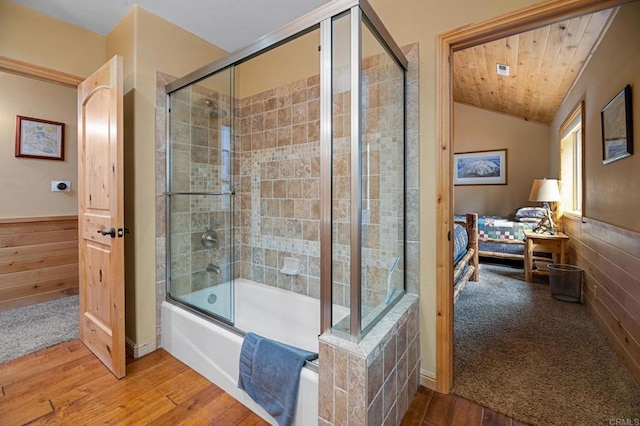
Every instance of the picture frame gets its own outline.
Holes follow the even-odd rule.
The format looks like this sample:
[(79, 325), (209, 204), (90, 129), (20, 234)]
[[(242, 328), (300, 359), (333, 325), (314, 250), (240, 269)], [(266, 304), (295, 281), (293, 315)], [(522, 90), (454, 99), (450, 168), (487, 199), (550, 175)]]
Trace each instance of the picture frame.
[(16, 122), (15, 157), (21, 157), (64, 161), (64, 123), (17, 115)]
[(454, 185), (462, 186), (465, 185), (507, 185), (507, 149), (494, 150), (467, 152), (454, 154)]
[(624, 89), (617, 94), (601, 111), (602, 139), (603, 164), (608, 164), (621, 159), (631, 156), (633, 153), (633, 133), (632, 124), (633, 120), (632, 113), (631, 86), (627, 85)]

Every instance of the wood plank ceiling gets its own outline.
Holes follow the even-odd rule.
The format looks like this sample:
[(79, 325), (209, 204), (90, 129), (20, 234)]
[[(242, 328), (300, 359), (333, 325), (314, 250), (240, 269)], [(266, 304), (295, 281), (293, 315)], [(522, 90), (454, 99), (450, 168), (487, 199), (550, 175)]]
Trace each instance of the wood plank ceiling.
[[(555, 23), (551, 25), (458, 51), (453, 53), (453, 101), (478, 107), (521, 117), (527, 120), (546, 124), (550, 124), (559, 106), (599, 40), (612, 11), (607, 10)], [(509, 76), (497, 75), (496, 64), (505, 64), (509, 66)]]

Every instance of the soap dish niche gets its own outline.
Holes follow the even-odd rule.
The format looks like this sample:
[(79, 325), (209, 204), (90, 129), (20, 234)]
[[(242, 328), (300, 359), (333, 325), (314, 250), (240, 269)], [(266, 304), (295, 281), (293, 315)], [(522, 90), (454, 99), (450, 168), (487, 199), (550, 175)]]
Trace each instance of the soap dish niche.
[(290, 257), (285, 257), (284, 262), (283, 268), (279, 270), (281, 271), (280, 272), (286, 275), (297, 275), (299, 271), (299, 259)]

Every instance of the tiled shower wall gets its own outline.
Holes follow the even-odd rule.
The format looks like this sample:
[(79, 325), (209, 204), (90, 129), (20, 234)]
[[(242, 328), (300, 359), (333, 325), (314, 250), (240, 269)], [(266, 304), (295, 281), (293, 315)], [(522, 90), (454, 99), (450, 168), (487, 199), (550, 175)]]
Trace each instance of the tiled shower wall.
[[(403, 106), (403, 76), (398, 67), (388, 54), (384, 53), (365, 58), (362, 62), (362, 169), (362, 265), (361, 269), (363, 300), (363, 305), (372, 309), (384, 303), (387, 293), (388, 271), (398, 255), (403, 260), (404, 221), (403, 214), (404, 194), (403, 179), (404, 151), (403, 142), (404, 122), (402, 118)], [(350, 79), (349, 68), (334, 70), (333, 115), (334, 119), (333, 140), (333, 297), (335, 303), (348, 306), (350, 282), (350, 214), (351, 204), (350, 181), (351, 177), (350, 132), (351, 109), (350, 104)], [(394, 288), (401, 288), (405, 271), (404, 260), (397, 271), (389, 277)]]
[[(192, 85), (175, 92), (171, 97), (171, 142), (172, 158), (171, 179), (173, 192), (200, 192), (229, 191), (231, 187), (230, 155), (231, 151), (230, 114), (230, 98), (204, 86), (205, 81), (201, 84)], [(172, 293), (177, 296), (227, 281), (231, 278), (231, 195), (173, 195), (171, 199), (171, 243)], [(217, 247), (206, 249), (201, 240), (203, 233), (210, 230), (217, 234)], [(221, 273), (217, 274), (204, 270), (210, 264), (220, 267)]]
[[(240, 276), (313, 297), (319, 298), (319, 166), (319, 75), (239, 100), (239, 205)], [(403, 237), (402, 218), (403, 189), (400, 181), (392, 178), (393, 170), (401, 167), (404, 154), (401, 141), (404, 122), (401, 115), (403, 98), (392, 95), (402, 93), (402, 76), (391, 72), (394, 65), (388, 55), (381, 54), (363, 60), (363, 72), (367, 80), (363, 94), (363, 145), (367, 148), (363, 154), (363, 193), (368, 197), (363, 206), (363, 289), (366, 305), (379, 306), (386, 297), (387, 272), (400, 250)], [(349, 72), (345, 68), (334, 73), (333, 119), (334, 153), (333, 216), (333, 302), (342, 305), (348, 305), (350, 264), (349, 258), (350, 188), (350, 107)], [(300, 272), (296, 277), (280, 273), (285, 257), (293, 257), (299, 260)], [(401, 282), (403, 270), (391, 277)]]
[(419, 178), (418, 167), (419, 133), (418, 120), (419, 116), (418, 103), (418, 44), (413, 44), (402, 49), (409, 62), (406, 85), (407, 123), (406, 195), (407, 261), (406, 267), (408, 295), (404, 296), (372, 329), (358, 344), (335, 336), (328, 332), (320, 336), (319, 391), (319, 425), (387, 425), (394, 426), (400, 424), (418, 387), (420, 366), (419, 321), (418, 292), (418, 261), (419, 257), (418, 198)]
[[(239, 246), (239, 276), (261, 283), (317, 298), (320, 294), (319, 229), (320, 210), (319, 191), (320, 160), (319, 153), (319, 75), (302, 80), (243, 99), (238, 102), (238, 139), (239, 181), (237, 197), (238, 201), (239, 219), (237, 234)], [(293, 257), (299, 261), (299, 274), (291, 276), (279, 271), (283, 267), (285, 257)]]
[(400, 424), (418, 387), (420, 366), (418, 298), (412, 295), (406, 295), (393, 308), (358, 344), (325, 333), (320, 337), (319, 368), (319, 401), (318, 424), (322, 426), (337, 425), (365, 426), (394, 425)]
[[(237, 250), (234, 271), (238, 276), (241, 271), (253, 279), (264, 277), (267, 284), (288, 288), (317, 297), (319, 273), (318, 267), (319, 239), (316, 222), (319, 226), (319, 206), (316, 185), (319, 181), (319, 146), (317, 134), (319, 117), (318, 82), (316, 76), (283, 88), (273, 90), (236, 102), (237, 127), (241, 133), (234, 142), (237, 159), (233, 161), (236, 191), (234, 224)], [(418, 295), (419, 276), (418, 213), (419, 168), (417, 44), (403, 49), (409, 61), (409, 70), (407, 78), (406, 216), (407, 240), (407, 292)], [(158, 311), (158, 346), (160, 346), (159, 309), (166, 296), (166, 225), (165, 211), (167, 122), (165, 86), (176, 78), (157, 73), (156, 126), (156, 292)], [(334, 301), (346, 304), (345, 297), (348, 293), (349, 263), (337, 258), (333, 263)], [(342, 120), (334, 120), (334, 132), (337, 142), (348, 143), (350, 112), (348, 107), (343, 104), (341, 109), (334, 105), (334, 116), (341, 116)], [(291, 278), (276, 271), (282, 267), (284, 257), (292, 254), (301, 259), (301, 275)], [(183, 135), (207, 131), (208, 135), (216, 135), (220, 121), (207, 125), (182, 126)], [(334, 220), (340, 222), (348, 213), (349, 204), (339, 201), (334, 210)], [(208, 227), (222, 222), (215, 211), (209, 217)], [(375, 220), (380, 203), (371, 203), (371, 221)], [(337, 176), (341, 176), (340, 161), (337, 157), (333, 167)], [(372, 172), (380, 155), (372, 151)], [(202, 222), (195, 229), (204, 229), (207, 219), (201, 214)], [(184, 225), (183, 234), (198, 234)], [(259, 212), (251, 211), (250, 205), (260, 206)], [(209, 158), (217, 145), (209, 146)], [(334, 233), (334, 240), (339, 244), (343, 242)], [(270, 232), (272, 238), (260, 236)], [(290, 234), (303, 238), (289, 238)], [(346, 90), (341, 96), (349, 96)], [(201, 113), (196, 109), (196, 117)]]

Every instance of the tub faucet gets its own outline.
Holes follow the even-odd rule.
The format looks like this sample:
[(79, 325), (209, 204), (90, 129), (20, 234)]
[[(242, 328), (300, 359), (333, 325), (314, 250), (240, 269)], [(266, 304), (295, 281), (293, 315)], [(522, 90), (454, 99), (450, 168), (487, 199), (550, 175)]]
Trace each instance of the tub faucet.
[(213, 263), (209, 263), (206, 267), (206, 271), (208, 272), (212, 272), (219, 275), (220, 273), (221, 275), (222, 271), (220, 267), (212, 264)]

